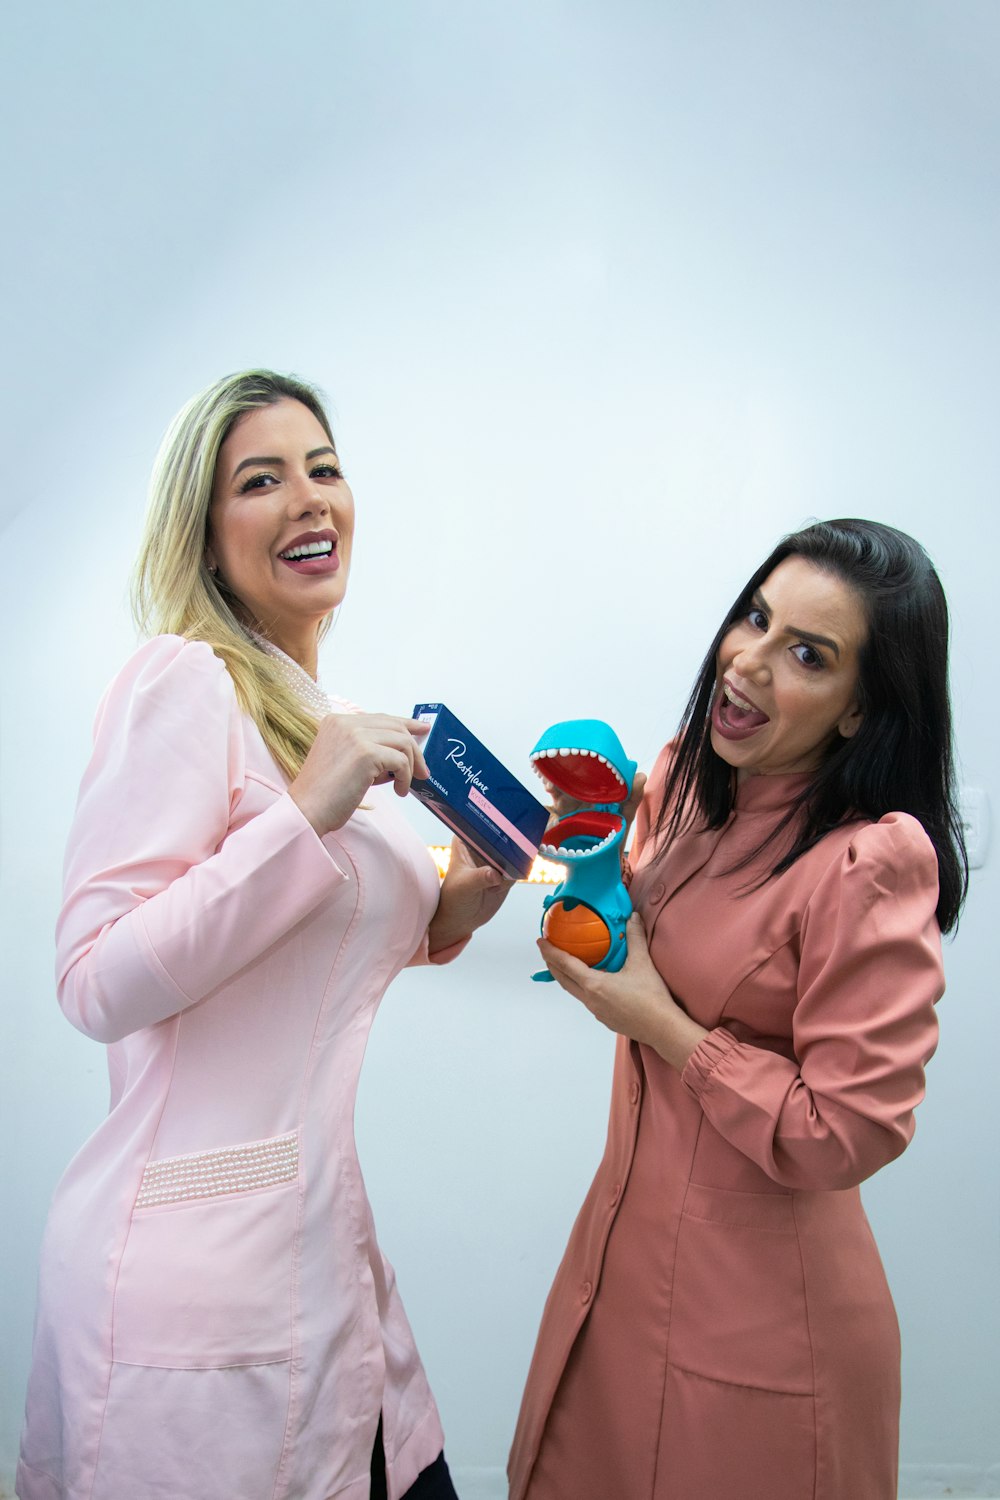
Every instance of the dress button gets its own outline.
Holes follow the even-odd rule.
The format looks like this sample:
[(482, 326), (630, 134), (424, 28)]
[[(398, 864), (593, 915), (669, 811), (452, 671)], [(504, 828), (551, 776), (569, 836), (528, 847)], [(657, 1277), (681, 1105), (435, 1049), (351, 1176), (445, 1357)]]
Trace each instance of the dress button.
[(581, 1303), (586, 1304), (591, 1300), (593, 1289), (591, 1281), (585, 1281), (581, 1286)]
[(640, 1091), (639, 1085), (637, 1081), (633, 1081), (630, 1087), (629, 1095), (630, 1103), (634, 1106), (638, 1103)]
[(616, 1182), (610, 1200), (611, 1207), (618, 1203), (618, 1201), (621, 1195), (621, 1184)]
[(653, 902), (659, 902), (663, 897), (665, 893), (665, 885), (662, 883), (657, 883), (651, 889), (649, 893), (649, 899)]

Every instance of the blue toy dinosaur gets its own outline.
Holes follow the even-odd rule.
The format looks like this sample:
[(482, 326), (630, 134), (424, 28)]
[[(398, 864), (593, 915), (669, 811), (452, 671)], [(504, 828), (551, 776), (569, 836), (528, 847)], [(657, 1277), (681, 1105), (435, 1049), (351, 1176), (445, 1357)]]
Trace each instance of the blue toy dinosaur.
[[(609, 725), (600, 720), (584, 719), (555, 723), (541, 736), (530, 755), (532, 766), (542, 779), (583, 805), (548, 827), (539, 851), (543, 857), (565, 866), (566, 876), (545, 899), (541, 934), (554, 945), (577, 956), (594, 968), (611, 972), (621, 969), (626, 957), (626, 924), (633, 907), (621, 877), (622, 848), (627, 828), (622, 806), (629, 797), (637, 764), (627, 758), (620, 741)], [(547, 968), (532, 975), (534, 980), (551, 981), (553, 977)]]

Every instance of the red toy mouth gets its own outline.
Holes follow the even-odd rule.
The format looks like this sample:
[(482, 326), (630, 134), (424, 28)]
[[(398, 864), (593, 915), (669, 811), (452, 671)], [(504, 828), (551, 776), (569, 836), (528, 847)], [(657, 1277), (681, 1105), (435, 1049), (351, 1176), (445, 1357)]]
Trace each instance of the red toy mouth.
[[(580, 855), (594, 853), (603, 848), (624, 828), (624, 818), (616, 814), (585, 809), (559, 820), (549, 828), (540, 847), (540, 853), (545, 857), (554, 858), (563, 853)], [(576, 840), (587, 841), (574, 848), (572, 842)]]
[(581, 802), (623, 802), (628, 790), (620, 773), (606, 758), (595, 753), (567, 747), (567, 749), (543, 751), (532, 757), (532, 767), (542, 779)]

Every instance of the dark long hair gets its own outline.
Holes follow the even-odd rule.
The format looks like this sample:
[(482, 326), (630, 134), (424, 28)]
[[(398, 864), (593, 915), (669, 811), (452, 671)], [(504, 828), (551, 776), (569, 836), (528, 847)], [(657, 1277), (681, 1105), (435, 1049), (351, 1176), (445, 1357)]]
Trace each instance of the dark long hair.
[(955, 926), (968, 885), (968, 863), (956, 803), (948, 677), (948, 611), (943, 589), (926, 552), (911, 536), (888, 526), (856, 518), (817, 523), (786, 537), (753, 574), (725, 618), (701, 666), (678, 731), (678, 746), (655, 823), (655, 834), (669, 840), (693, 822), (713, 830), (724, 825), (734, 804), (736, 778), (733, 769), (712, 749), (709, 714), (716, 688), (718, 650), (727, 631), (748, 612), (755, 592), (784, 559), (796, 555), (843, 580), (862, 599), (868, 632), (859, 657), (858, 705), (863, 715), (858, 731), (849, 739), (835, 735), (821, 766), (775, 830), (739, 864), (747, 865), (790, 829), (795, 838), (765, 879), (783, 872), (830, 831), (858, 817), (876, 820), (891, 811), (907, 812), (919, 820), (935, 848), (939, 872), (938, 922), (943, 933)]

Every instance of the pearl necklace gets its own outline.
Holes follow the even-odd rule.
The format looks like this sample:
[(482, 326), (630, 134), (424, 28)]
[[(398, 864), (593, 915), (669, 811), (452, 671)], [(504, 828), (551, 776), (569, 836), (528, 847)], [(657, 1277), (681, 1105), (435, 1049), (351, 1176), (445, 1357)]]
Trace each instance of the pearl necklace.
[(312, 677), (290, 656), (265, 637), (248, 627), (244, 627), (247, 634), (259, 648), (273, 659), (286, 682), (307, 709), (318, 719), (337, 711), (336, 703)]

